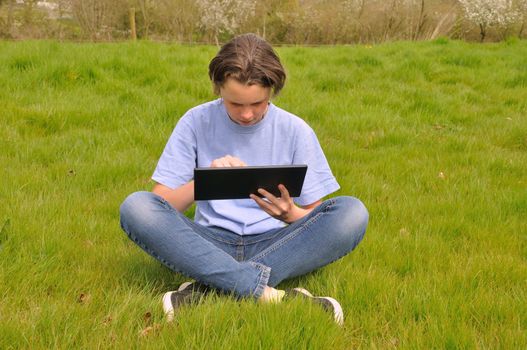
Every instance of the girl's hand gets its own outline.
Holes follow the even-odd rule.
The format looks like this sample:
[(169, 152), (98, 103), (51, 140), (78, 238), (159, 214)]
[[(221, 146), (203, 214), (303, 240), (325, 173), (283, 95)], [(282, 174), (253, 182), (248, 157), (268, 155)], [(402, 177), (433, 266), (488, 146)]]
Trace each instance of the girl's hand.
[(223, 157), (219, 158), (212, 161), (211, 166), (212, 167), (238, 167), (247, 166), (247, 164), (240, 159), (236, 157), (234, 157), (230, 155), (226, 155)]
[(280, 184), (278, 187), (282, 196), (279, 198), (270, 193), (264, 189), (258, 189), (258, 192), (265, 197), (261, 198), (254, 194), (249, 195), (260, 207), (263, 210), (271, 216), (287, 223), (291, 223), (307, 215), (312, 209), (304, 209), (296, 206), (290, 196), (288, 191), (284, 185)]

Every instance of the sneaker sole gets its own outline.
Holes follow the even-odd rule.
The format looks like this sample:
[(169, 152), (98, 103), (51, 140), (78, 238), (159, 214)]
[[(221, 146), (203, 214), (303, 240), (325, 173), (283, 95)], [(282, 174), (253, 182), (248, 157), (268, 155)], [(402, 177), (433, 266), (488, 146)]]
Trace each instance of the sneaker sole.
[(193, 282), (188, 281), (183, 283), (179, 286), (178, 291), (182, 291), (186, 289), (189, 286), (195, 282)]
[(305, 297), (313, 299), (316, 302), (320, 304), (327, 310), (333, 313), (334, 319), (336, 323), (341, 327), (344, 323), (344, 316), (342, 308), (340, 304), (336, 299), (329, 297), (317, 297), (313, 296), (310, 292), (305, 289), (301, 288), (294, 288), (293, 290), (301, 294)]

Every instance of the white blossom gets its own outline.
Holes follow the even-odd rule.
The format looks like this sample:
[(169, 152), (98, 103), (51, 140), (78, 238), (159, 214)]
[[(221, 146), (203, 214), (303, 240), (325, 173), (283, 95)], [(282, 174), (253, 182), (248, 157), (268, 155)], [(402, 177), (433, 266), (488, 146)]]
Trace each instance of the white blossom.
[(505, 26), (515, 21), (518, 16), (513, 5), (513, 0), (459, 0), (460, 3), (464, 11), (466, 18), (472, 22), (484, 27), (491, 26)]
[(516, 4), (517, 8), (517, 13), (520, 19), (526, 20), (527, 18), (527, 0), (517, 0)]
[(239, 28), (242, 23), (252, 16), (254, 16), (256, 3), (256, 0), (197, 0), (196, 2), (200, 10), (200, 23), (203, 28), (213, 31), (217, 37), (218, 33), (226, 32), (232, 34)]

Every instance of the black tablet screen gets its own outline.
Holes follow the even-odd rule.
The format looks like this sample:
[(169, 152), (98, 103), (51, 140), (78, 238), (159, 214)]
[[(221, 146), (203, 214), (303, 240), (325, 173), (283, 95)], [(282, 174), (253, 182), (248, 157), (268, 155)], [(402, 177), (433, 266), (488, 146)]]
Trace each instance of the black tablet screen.
[(257, 189), (262, 187), (279, 198), (280, 192), (277, 185), (283, 184), (288, 190), (291, 197), (296, 197), (300, 196), (305, 176), (307, 169), (307, 165), (289, 165), (287, 166), (258, 166), (236, 167), (204, 168), (195, 168), (194, 172), (195, 200), (232, 199), (237, 199), (248, 198), (251, 193), (258, 195)]

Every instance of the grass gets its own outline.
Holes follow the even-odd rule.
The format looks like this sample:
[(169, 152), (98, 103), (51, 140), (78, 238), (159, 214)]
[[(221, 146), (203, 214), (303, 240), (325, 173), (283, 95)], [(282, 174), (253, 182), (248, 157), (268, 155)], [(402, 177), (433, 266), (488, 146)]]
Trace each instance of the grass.
[(443, 40), (431, 42), (319, 48), (287, 47), (278, 50), (290, 75), (287, 86), (274, 103), (306, 119), (317, 133), (344, 194), (360, 197), (371, 211), (370, 224), (365, 239), (351, 255), (314, 273), (283, 283), (282, 287), (303, 286), (317, 293), (339, 298), (345, 310), (346, 325), (339, 329), (322, 310), (295, 301), (275, 306), (262, 306), (249, 301), (239, 302), (224, 297), (210, 296), (200, 306), (182, 311), (176, 324), (164, 324), (160, 296), (187, 278), (172, 273), (135, 247), (120, 230), (117, 211), (122, 200), (133, 191), (152, 188), (149, 178), (177, 120), (188, 108), (213, 98), (206, 67), (216, 51), (216, 47), (167, 45), (154, 43), (84, 44), (49, 42), (0, 42), (0, 165), (2, 172), (0, 198), (0, 348), (176, 348), (209, 349), (487, 348), (518, 349), (527, 347), (527, 79), (527, 41), (479, 45)]

